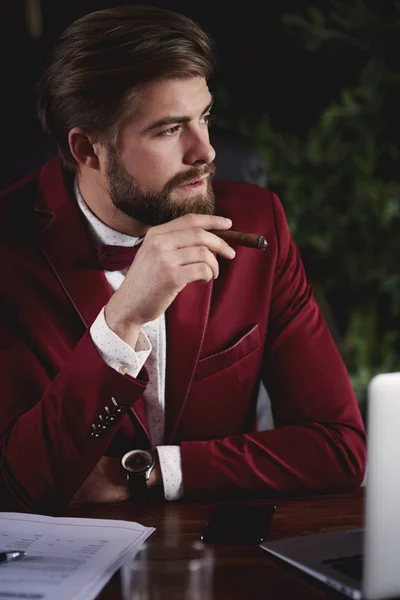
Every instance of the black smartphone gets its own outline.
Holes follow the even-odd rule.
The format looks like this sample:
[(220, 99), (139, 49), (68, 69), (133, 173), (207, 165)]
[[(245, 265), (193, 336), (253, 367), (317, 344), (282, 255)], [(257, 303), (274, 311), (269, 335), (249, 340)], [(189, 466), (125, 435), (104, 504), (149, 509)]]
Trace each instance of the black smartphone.
[(200, 540), (206, 543), (256, 544), (260, 544), (265, 538), (269, 530), (270, 523), (276, 507), (272, 504), (258, 504), (227, 502), (219, 504), (215, 510), (203, 531)]

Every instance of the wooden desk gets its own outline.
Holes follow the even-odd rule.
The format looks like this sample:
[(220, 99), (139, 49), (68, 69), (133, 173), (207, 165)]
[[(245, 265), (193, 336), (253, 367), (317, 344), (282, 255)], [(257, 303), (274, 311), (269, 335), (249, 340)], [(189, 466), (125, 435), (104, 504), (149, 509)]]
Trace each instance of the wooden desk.
[[(303, 600), (338, 598), (338, 594), (270, 556), (257, 547), (223, 546), (214, 546), (216, 562), (215, 573), (214, 600), (286, 600), (290, 599)], [(272, 540), (299, 535), (336, 530), (362, 527), (363, 509), (363, 488), (354, 493), (306, 498), (286, 499), (271, 499), (277, 508), (272, 523), (268, 539)], [(147, 526), (155, 526), (156, 530), (149, 542), (164, 537), (179, 541), (199, 539), (200, 534), (217, 503), (167, 503), (138, 506), (127, 502), (119, 504), (85, 507), (74, 507), (69, 510), (68, 516), (121, 519), (135, 521)], [(117, 600), (121, 599), (119, 574), (116, 574), (98, 597), (98, 600)]]

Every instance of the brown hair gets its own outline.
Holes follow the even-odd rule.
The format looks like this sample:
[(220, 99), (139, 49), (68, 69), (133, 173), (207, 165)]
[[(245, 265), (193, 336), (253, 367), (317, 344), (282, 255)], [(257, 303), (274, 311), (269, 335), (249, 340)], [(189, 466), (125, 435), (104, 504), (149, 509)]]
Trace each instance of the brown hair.
[(77, 166), (68, 146), (68, 134), (72, 127), (79, 127), (106, 143), (115, 143), (121, 123), (133, 109), (142, 84), (162, 78), (178, 78), (196, 76), (209, 78), (212, 74), (214, 64), (210, 39), (191, 19), (172, 11), (151, 6), (127, 5), (89, 13), (71, 24), (60, 37), (39, 84), (38, 115), (44, 131), (51, 135), (57, 143), (65, 168), (75, 170)]

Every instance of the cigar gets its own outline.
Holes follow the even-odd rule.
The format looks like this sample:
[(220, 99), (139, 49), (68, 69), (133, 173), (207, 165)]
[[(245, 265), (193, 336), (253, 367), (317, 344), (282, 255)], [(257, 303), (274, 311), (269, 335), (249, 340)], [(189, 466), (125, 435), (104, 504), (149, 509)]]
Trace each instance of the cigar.
[(231, 230), (210, 230), (210, 232), (216, 235), (227, 242), (229, 244), (235, 244), (240, 246), (244, 246), (252, 248), (265, 250), (267, 246), (267, 242), (263, 236), (255, 234), (235, 231)]

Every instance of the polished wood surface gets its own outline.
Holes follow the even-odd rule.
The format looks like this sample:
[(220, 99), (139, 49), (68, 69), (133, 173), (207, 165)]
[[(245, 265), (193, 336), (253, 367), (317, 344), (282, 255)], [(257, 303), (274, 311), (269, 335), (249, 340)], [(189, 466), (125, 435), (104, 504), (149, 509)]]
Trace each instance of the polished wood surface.
[[(337, 593), (267, 554), (256, 546), (238, 546), (214, 545), (215, 557), (214, 600), (284, 600), (288, 599), (305, 600), (337, 598)], [(306, 534), (361, 527), (363, 518), (363, 488), (351, 494), (345, 494), (286, 499), (271, 499), (264, 502), (276, 504), (276, 510), (267, 539), (271, 540)], [(218, 502), (202, 503), (152, 503), (137, 505), (130, 502), (118, 504), (91, 506), (74, 506), (69, 509), (67, 516), (120, 519), (135, 521), (147, 526), (154, 526), (156, 531), (150, 539), (149, 544), (161, 538), (167, 538), (176, 542), (199, 539), (201, 532)], [(120, 600), (121, 596), (118, 572), (100, 594), (97, 600)]]

